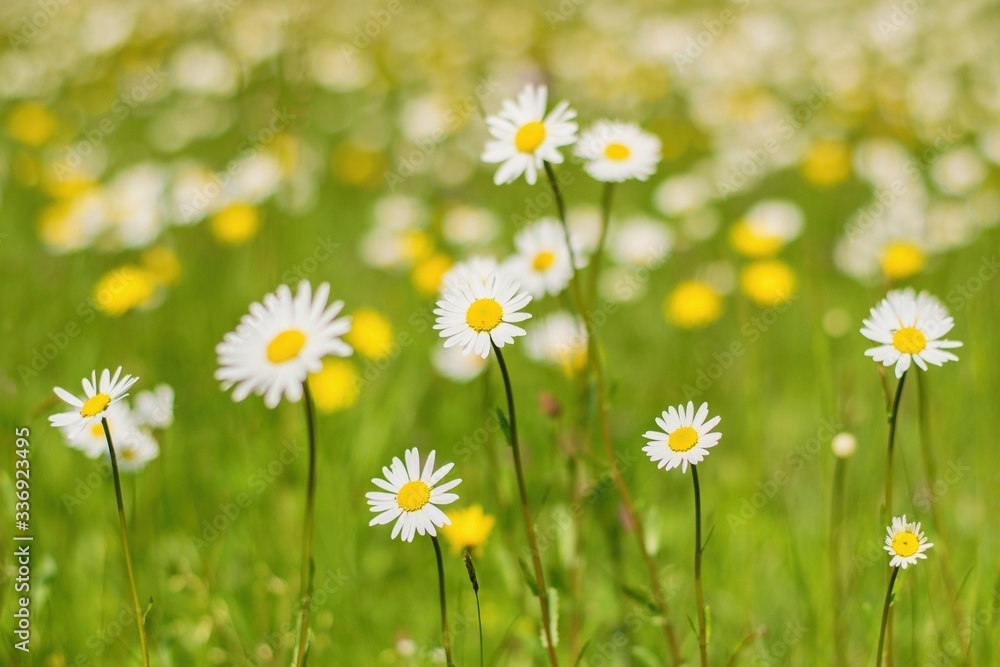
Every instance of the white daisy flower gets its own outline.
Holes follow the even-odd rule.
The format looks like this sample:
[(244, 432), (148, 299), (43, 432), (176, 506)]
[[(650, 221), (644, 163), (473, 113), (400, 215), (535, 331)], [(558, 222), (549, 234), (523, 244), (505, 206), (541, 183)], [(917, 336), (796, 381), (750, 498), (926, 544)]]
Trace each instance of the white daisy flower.
[[(549, 294), (556, 295), (564, 290), (572, 278), (574, 272), (566, 242), (565, 232), (561, 224), (553, 218), (543, 218), (532, 225), (521, 230), (515, 238), (516, 254), (506, 260), (501, 268), (515, 277), (526, 291), (536, 298)], [(576, 260), (578, 270), (587, 264), (583, 256), (582, 243), (571, 230), (570, 242), (573, 246), (573, 256)]]
[(107, 368), (103, 370), (98, 383), (96, 371), (92, 372), (91, 379), (83, 378), (82, 383), (85, 394), (85, 400), (79, 399), (67, 391), (58, 387), (54, 388), (55, 393), (64, 401), (75, 408), (75, 410), (50, 416), (49, 421), (54, 427), (67, 429), (72, 438), (88, 427), (101, 421), (110, 406), (128, 395), (128, 391), (140, 378), (121, 374), (122, 367), (118, 367), (113, 376)]
[(694, 403), (690, 402), (685, 406), (671, 407), (654, 421), (663, 431), (647, 431), (643, 436), (649, 443), (643, 449), (654, 463), (658, 463), (658, 468), (669, 470), (680, 466), (684, 474), (688, 465), (697, 465), (707, 456), (709, 448), (714, 447), (722, 437), (720, 433), (713, 433), (712, 429), (721, 422), (721, 417), (715, 417), (706, 421), (709, 412), (707, 403), (703, 403), (695, 414)]
[(888, 367), (894, 365), (896, 377), (900, 379), (913, 363), (923, 370), (927, 370), (929, 364), (940, 366), (947, 361), (958, 361), (958, 356), (944, 350), (963, 346), (959, 341), (940, 340), (954, 327), (954, 320), (940, 301), (925, 291), (917, 295), (912, 288), (891, 291), (879, 305), (871, 309), (871, 317), (865, 320), (861, 332), (866, 338), (881, 344), (865, 351), (865, 355)]
[[(134, 428), (128, 433), (128, 437), (121, 438), (112, 430), (115, 446), (116, 455), (120, 471), (128, 473), (137, 472), (146, 466), (149, 462), (158, 457), (160, 450), (155, 438), (146, 430), (139, 428)], [(104, 455), (110, 462), (110, 454), (105, 446)]]
[(341, 300), (328, 305), (329, 285), (323, 282), (313, 294), (310, 282), (303, 279), (294, 298), (288, 285), (281, 285), (276, 291), (265, 296), (262, 303), (252, 303), (248, 314), (243, 316), (235, 331), (228, 333), (216, 348), (220, 368), (215, 373), (224, 390), (234, 386), (233, 401), (241, 401), (252, 393), (263, 395), (265, 404), (270, 408), (276, 407), (282, 396), (295, 403), (302, 397), (304, 383), (308, 375), (321, 370), (323, 357), (330, 355), (344, 357), (352, 355), (352, 348), (340, 339), (351, 329), (350, 317), (337, 318), (344, 305)]
[(434, 311), (437, 316), (434, 329), (440, 331), (440, 336), (447, 339), (443, 345), (447, 348), (461, 344), (464, 355), (473, 352), (485, 359), (491, 350), (491, 342), (500, 348), (513, 342), (514, 337), (525, 335), (525, 330), (515, 324), (529, 319), (532, 315), (519, 311), (531, 301), (531, 296), (520, 292), (520, 285), (507, 275), (494, 274), (483, 284), (470, 283), (445, 290)]
[(916, 565), (919, 559), (926, 559), (925, 551), (933, 546), (920, 530), (921, 523), (907, 523), (906, 516), (894, 517), (891, 526), (887, 527), (887, 534), (884, 548), (892, 557), (889, 567), (900, 567), (905, 570), (909, 565)]
[(384, 479), (374, 477), (371, 481), (385, 492), (367, 492), (366, 497), (371, 510), (379, 514), (369, 522), (370, 526), (381, 525), (396, 521), (391, 534), (392, 540), (399, 536), (404, 541), (412, 542), (415, 534), (436, 536), (438, 527), (450, 525), (451, 521), (438, 506), (452, 503), (458, 499), (457, 494), (448, 492), (463, 481), (458, 479), (436, 486), (451, 470), (455, 464), (449, 463), (435, 470), (435, 450), (430, 453), (421, 472), (418, 449), (414, 447), (405, 452), (405, 464), (397, 457), (393, 458), (391, 467), (382, 467)]
[(637, 124), (607, 121), (599, 121), (586, 131), (582, 132), (578, 143), (575, 147), (575, 154), (586, 161), (584, 169), (593, 179), (604, 182), (620, 182), (631, 179), (645, 181), (654, 173), (661, 158), (661, 142), (659, 138), (642, 130)]
[(581, 319), (561, 310), (553, 313), (529, 328), (525, 343), (527, 355), (534, 360), (560, 367), (569, 374), (582, 370), (586, 363), (587, 347), (587, 331)]
[(442, 292), (447, 289), (454, 289), (459, 286), (477, 283), (485, 284), (491, 275), (498, 272), (498, 263), (496, 259), (490, 256), (477, 255), (455, 264), (442, 277), (441, 286)]
[(637, 216), (625, 220), (613, 227), (609, 235), (607, 248), (609, 256), (618, 263), (632, 267), (648, 266), (662, 261), (672, 250), (675, 238), (671, 228), (658, 220), (641, 216)]
[(547, 97), (547, 87), (528, 84), (521, 92), (516, 101), (504, 100), (499, 113), (485, 118), (488, 130), (493, 139), (487, 143), (481, 157), (485, 163), (502, 163), (493, 179), (497, 185), (511, 183), (524, 174), (528, 184), (536, 184), (538, 171), (543, 168), (543, 162), (558, 164), (563, 163), (563, 157), (558, 149), (576, 142), (577, 124), (571, 120), (577, 115), (564, 100), (546, 115)]
[(488, 360), (479, 356), (464, 354), (461, 348), (457, 347), (446, 348), (437, 346), (432, 353), (432, 364), (439, 374), (446, 378), (459, 383), (466, 383), (482, 374), (488, 364)]
[[(65, 427), (60, 429), (66, 441), (67, 446), (80, 451), (90, 458), (97, 458), (107, 453), (107, 442), (102, 422), (98, 419), (82, 430), (76, 431), (75, 427)], [(107, 421), (117, 448), (119, 442), (127, 440), (135, 429), (135, 424), (132, 418), (126, 401), (121, 401), (110, 405), (103, 417)]]
[(162, 383), (152, 390), (138, 393), (134, 398), (134, 413), (137, 421), (141, 424), (154, 428), (164, 429), (170, 426), (173, 421), (174, 389), (169, 385)]

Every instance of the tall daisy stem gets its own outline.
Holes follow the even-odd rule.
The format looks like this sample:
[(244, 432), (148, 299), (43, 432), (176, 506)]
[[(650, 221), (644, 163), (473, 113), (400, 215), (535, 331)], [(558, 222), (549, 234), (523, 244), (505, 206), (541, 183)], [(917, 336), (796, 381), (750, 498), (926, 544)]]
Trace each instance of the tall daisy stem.
[[(899, 410), (903, 389), (908, 372), (904, 372), (897, 384), (895, 395), (889, 415), (889, 432), (887, 452), (886, 478), (885, 483), (885, 502), (887, 522), (892, 522), (893, 476), (893, 457), (897, 428)], [(892, 653), (893, 621), (891, 613), (887, 605), (886, 610), (888, 616), (885, 623), (889, 641), (887, 660), (889, 666), (891, 667), (893, 663)], [(895, 567), (890, 576), (890, 581), (896, 576)]]
[[(889, 579), (882, 614), (876, 661), (876, 667), (881, 667), (882, 663), (883, 648), (885, 643), (892, 599), (892, 591), (900, 569), (899, 567), (893, 567)], [(891, 636), (890, 638), (890, 648), (891, 646)]]
[(116, 495), (117, 506), (127, 572), (132, 596), (144, 667), (149, 667), (150, 661), (144, 626), (145, 618), (138, 596), (127, 533), (124, 505), (117, 458), (109, 426), (106, 418), (102, 418), (102, 424), (108, 446), (111, 462)]
[(699, 635), (699, 648), (702, 667), (707, 667), (708, 663), (707, 650), (707, 640), (706, 619), (702, 585), (702, 555), (703, 551), (701, 521), (701, 499), (699, 479), (696, 465), (691, 465), (694, 491), (695, 509), (695, 584), (698, 609)]
[(446, 663), (448, 667), (453, 667), (453, 664), (450, 643), (450, 637), (448, 628), (446, 595), (444, 569), (442, 553), (438, 539), (434, 534), (430, 536), (434, 546), (436, 558), (439, 583), (439, 597), (441, 613), (443, 646), (445, 651)]
[(309, 442), (309, 463), (305, 520), (303, 532), (302, 557), (300, 579), (300, 626), (295, 665), (301, 667), (306, 664), (309, 638), (309, 626), (313, 585), (313, 564), (312, 553), (314, 526), (316, 479), (316, 426), (313, 400), (307, 382), (303, 382), (303, 387)]
[(550, 618), (547, 599), (547, 589), (529, 505), (520, 452), (512, 387), (507, 367), (501, 351), (495, 344), (491, 343), (503, 376), (508, 406), (511, 445), (521, 501), (521, 505), (529, 544), (540, 605), (543, 629), (550, 661), (553, 667), (558, 667), (558, 662), (551, 633)]
[[(643, 523), (640, 515), (636, 510), (631, 494), (623, 478), (611, 436), (608, 399), (603, 367), (597, 340), (596, 330), (584, 304), (576, 270), (576, 261), (570, 240), (564, 202), (552, 167), (546, 162), (544, 166), (551, 186), (566, 239), (573, 274), (569, 284), (576, 309), (584, 323), (587, 335), (588, 365), (592, 374), (595, 388), (597, 411), (602, 443), (615, 486), (632, 527), (640, 552), (645, 562), (654, 598), (663, 620), (662, 626), (673, 664), (680, 665), (683, 661), (657, 567), (652, 555), (648, 553)], [(611, 197), (609, 192), (605, 200), (609, 217)]]

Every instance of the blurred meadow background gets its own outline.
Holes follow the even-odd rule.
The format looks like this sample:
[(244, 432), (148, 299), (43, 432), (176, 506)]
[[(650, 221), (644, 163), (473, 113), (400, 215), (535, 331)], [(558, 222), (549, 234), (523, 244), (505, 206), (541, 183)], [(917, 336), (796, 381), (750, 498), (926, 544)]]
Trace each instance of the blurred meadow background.
[[(427, 540), (390, 541), (387, 526), (371, 528), (364, 495), (390, 459), (413, 445), (455, 464), (459, 510), (478, 505), (496, 521), (477, 558), (487, 665), (544, 664), (537, 608), (518, 561), (525, 543), (510, 453), (495, 413), (505, 397), (495, 364), (444, 354), (432, 312), (444, 271), (471, 255), (508, 256), (516, 231), (557, 212), (548, 184), (493, 185), (494, 166), (480, 163), (488, 115), (529, 82), (548, 84), (550, 104), (567, 99), (584, 127), (604, 117), (637, 123), (662, 141), (662, 160), (650, 180), (618, 185), (594, 315), (610, 391), (612, 441), (648, 535), (688, 665), (697, 659), (691, 490), (686, 476), (657, 469), (642, 452), (644, 433), (670, 404), (708, 401), (724, 436), (700, 469), (706, 542), (704, 573), (711, 665), (873, 665), (885, 580), (883, 486), (887, 425), (882, 380), (858, 329), (889, 287), (928, 289), (951, 309), (960, 361), (932, 368), (906, 388), (899, 421), (896, 511), (921, 521), (935, 549), (896, 586), (895, 657), (899, 665), (1000, 665), (996, 396), (1000, 249), (1000, 6), (987, 0), (653, 2), (649, 0), (211, 1), (15, 0), (0, 9), (0, 332), (0, 404), (5, 442), (0, 478), (2, 665), (140, 665), (107, 463), (70, 448), (45, 418), (58, 410), (53, 385), (76, 390), (80, 376), (118, 365), (141, 378), (132, 395), (167, 383), (175, 390), (172, 425), (156, 432), (160, 454), (123, 482), (140, 598), (154, 598), (147, 625), (154, 665), (289, 665), (294, 648), (307, 438), (299, 404), (268, 410), (257, 396), (237, 404), (218, 387), (215, 346), (253, 302), (283, 283), (327, 282), (354, 320), (355, 356), (329, 364), (315, 387), (320, 416), (312, 665), (426, 665), (443, 663), (433, 551)], [(557, 590), (561, 663), (604, 665), (662, 665), (668, 658), (643, 563), (613, 485), (578, 371), (536, 325), (568, 306), (564, 297), (532, 300), (527, 335), (505, 353), (514, 384), (530, 496), (549, 585)], [(14, 427), (31, 428), (33, 651), (13, 649)], [(588, 254), (598, 241), (601, 189), (567, 148), (559, 174), (573, 232)], [(479, 664), (475, 601), (460, 554), (447, 550), (445, 564), (455, 663)], [(857, 439), (856, 454), (838, 460), (830, 445), (843, 432)], [(837, 530), (832, 495), (838, 465), (846, 492)], [(918, 386), (925, 395), (926, 437), (918, 431)]]

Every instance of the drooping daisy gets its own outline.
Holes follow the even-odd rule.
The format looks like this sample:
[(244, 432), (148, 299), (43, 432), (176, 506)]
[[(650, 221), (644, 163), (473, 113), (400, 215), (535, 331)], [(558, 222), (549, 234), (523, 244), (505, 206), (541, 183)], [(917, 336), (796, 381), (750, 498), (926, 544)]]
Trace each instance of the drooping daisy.
[(444, 344), (445, 348), (461, 345), (464, 355), (473, 352), (485, 359), (491, 350), (491, 342), (499, 348), (514, 341), (514, 337), (525, 335), (525, 330), (515, 324), (529, 319), (532, 315), (519, 311), (530, 302), (531, 296), (521, 292), (518, 284), (511, 277), (494, 274), (485, 284), (479, 285), (472, 283), (445, 290), (434, 312), (438, 316), (433, 329), (440, 331), (440, 336), (446, 339)]
[(311, 284), (303, 279), (294, 298), (288, 285), (281, 285), (276, 291), (265, 296), (262, 303), (252, 303), (248, 314), (243, 316), (235, 331), (228, 333), (216, 348), (220, 368), (215, 372), (225, 391), (235, 385), (233, 401), (241, 401), (252, 393), (264, 396), (265, 405), (273, 409), (283, 396), (296, 403), (302, 396), (303, 384), (309, 373), (318, 372), (322, 367), (322, 358), (328, 355), (346, 357), (352, 353), (352, 348), (340, 339), (351, 329), (350, 317), (337, 317), (344, 305), (341, 300), (328, 305), (329, 285), (323, 282), (313, 293)]
[(644, 181), (655, 172), (661, 157), (661, 142), (658, 137), (644, 131), (636, 124), (608, 121), (599, 121), (582, 133), (579, 141), (575, 148), (575, 154), (586, 161), (585, 170), (595, 180), (606, 182), (620, 182), (631, 179)]
[(55, 387), (54, 391), (62, 400), (75, 408), (75, 410), (50, 416), (49, 421), (54, 427), (67, 429), (68, 433), (73, 437), (102, 419), (110, 406), (128, 395), (128, 391), (140, 378), (121, 374), (122, 367), (118, 367), (113, 376), (107, 368), (103, 370), (98, 383), (96, 371), (92, 372), (91, 379), (83, 378), (82, 383), (86, 398), (81, 400), (62, 388)]
[[(566, 288), (573, 276), (573, 269), (564, 229), (558, 221), (552, 218), (543, 218), (532, 225), (521, 230), (515, 238), (516, 253), (503, 263), (502, 269), (516, 278), (527, 292), (536, 298), (549, 294), (557, 295)], [(571, 232), (570, 240), (578, 269), (586, 265), (580, 240)]]
[(680, 466), (684, 474), (689, 465), (697, 465), (707, 456), (709, 448), (716, 446), (722, 435), (711, 431), (722, 419), (717, 416), (706, 421), (709, 412), (707, 403), (702, 403), (696, 414), (693, 402), (689, 402), (686, 406), (671, 407), (655, 420), (662, 431), (647, 431), (643, 436), (649, 442), (643, 449), (654, 463), (658, 463), (658, 468), (669, 470)]
[(371, 481), (385, 492), (370, 492), (366, 494), (371, 511), (379, 514), (369, 522), (370, 527), (396, 521), (391, 534), (392, 540), (398, 536), (405, 541), (412, 541), (415, 534), (436, 536), (438, 527), (448, 525), (452, 522), (438, 506), (452, 503), (458, 499), (457, 495), (449, 492), (463, 480), (458, 479), (436, 486), (451, 470), (455, 464), (449, 463), (435, 470), (435, 450), (429, 454), (421, 472), (419, 450), (415, 447), (405, 451), (405, 464), (394, 456), (391, 467), (382, 467), (384, 479), (374, 477)]
[(487, 143), (481, 157), (485, 163), (502, 163), (494, 176), (494, 181), (497, 185), (511, 183), (524, 174), (527, 182), (532, 185), (536, 183), (538, 171), (543, 168), (543, 161), (559, 165), (564, 159), (558, 148), (575, 143), (578, 126), (572, 120), (577, 116), (566, 101), (561, 102), (546, 115), (547, 87), (528, 84), (519, 94), (516, 102), (504, 99), (499, 113), (486, 118), (487, 129), (493, 139)]
[(916, 565), (918, 560), (927, 558), (924, 552), (933, 546), (920, 530), (920, 522), (908, 523), (905, 514), (901, 517), (894, 517), (891, 526), (887, 527), (887, 534), (884, 548), (892, 557), (889, 567), (898, 567), (905, 569), (910, 565)]
[(880, 344), (876, 347), (866, 350), (865, 355), (888, 367), (894, 365), (896, 377), (900, 379), (913, 363), (923, 370), (927, 370), (929, 364), (940, 366), (947, 361), (958, 361), (958, 356), (944, 350), (963, 346), (961, 342), (940, 339), (954, 327), (954, 321), (942, 303), (926, 291), (916, 294), (912, 288), (891, 291), (879, 305), (871, 309), (871, 317), (865, 320), (861, 332), (865, 337)]

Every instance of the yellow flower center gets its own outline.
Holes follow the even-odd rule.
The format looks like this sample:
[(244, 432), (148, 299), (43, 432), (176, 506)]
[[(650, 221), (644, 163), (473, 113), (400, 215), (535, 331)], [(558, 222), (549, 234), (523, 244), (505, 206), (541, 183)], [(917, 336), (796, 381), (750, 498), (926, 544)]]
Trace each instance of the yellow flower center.
[(501, 323), (503, 315), (503, 310), (499, 303), (493, 299), (489, 298), (475, 300), (469, 307), (466, 316), (466, 320), (469, 326), (474, 330), (478, 332), (487, 332), (492, 330)]
[(893, 336), (893, 344), (896, 349), (904, 354), (917, 354), (923, 351), (927, 346), (927, 340), (925, 334), (915, 327), (904, 327), (895, 332)]
[(96, 422), (90, 427), (91, 434), (95, 437), (100, 437), (104, 435), (103, 426), (102, 422)]
[(99, 393), (90, 398), (85, 402), (80, 411), (81, 415), (86, 418), (90, 418), (100, 414), (111, 404), (111, 398), (108, 394)]
[(135, 458), (135, 451), (131, 449), (124, 449), (119, 452), (121, 460), (131, 460)]
[(910, 241), (897, 241), (889, 244), (884, 248), (879, 261), (884, 274), (887, 278), (896, 280), (908, 278), (918, 273), (924, 266), (926, 262), (926, 255), (920, 247)]
[(626, 145), (619, 143), (609, 143), (606, 147), (604, 153), (607, 158), (614, 161), (619, 161), (627, 159), (631, 153), (630, 149)]
[(532, 263), (533, 269), (537, 271), (544, 271), (551, 267), (555, 259), (554, 253), (549, 251), (542, 251), (535, 256)]
[(531, 121), (521, 126), (518, 130), (515, 137), (515, 145), (518, 150), (523, 153), (532, 153), (541, 145), (545, 138), (546, 132), (544, 124), (538, 121)]
[(669, 435), (668, 444), (669, 448), (675, 452), (686, 452), (695, 446), (698, 441), (698, 432), (692, 427), (685, 426), (677, 429)]
[(425, 482), (418, 480), (406, 483), (400, 490), (397, 496), (397, 500), (399, 507), (405, 511), (410, 512), (416, 511), (427, 505), (430, 499), (431, 489)]
[(892, 540), (892, 548), (895, 554), (905, 558), (909, 558), (918, 552), (919, 546), (919, 539), (913, 532), (907, 531), (901, 531), (894, 536)]
[(296, 357), (306, 343), (306, 337), (304, 333), (296, 329), (289, 329), (280, 333), (272, 339), (267, 348), (267, 357), (270, 362), (276, 364), (284, 363)]

